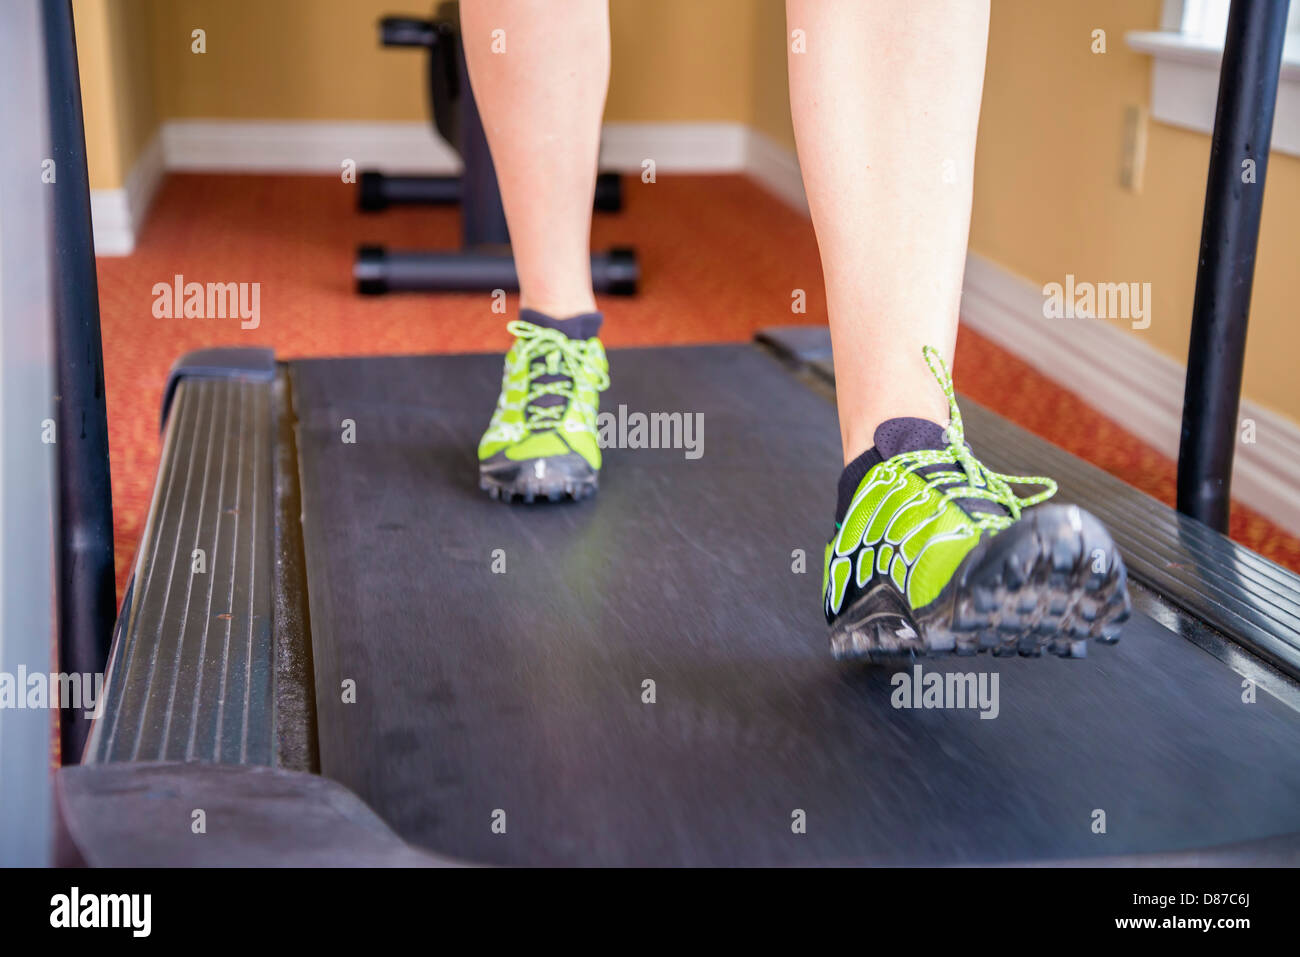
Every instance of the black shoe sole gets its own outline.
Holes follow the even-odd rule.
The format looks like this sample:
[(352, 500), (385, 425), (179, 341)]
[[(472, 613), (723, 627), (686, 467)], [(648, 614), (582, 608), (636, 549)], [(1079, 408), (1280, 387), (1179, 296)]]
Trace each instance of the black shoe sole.
[(1062, 657), (1085, 658), (1089, 639), (1114, 644), (1131, 609), (1124, 564), (1107, 530), (1095, 517), (1075, 506), (1049, 505), (1029, 510), (1017, 523), (975, 546), (936, 600), (913, 613), (891, 580), (881, 579), (837, 618), (831, 628), (832, 654), (840, 660), (890, 661), (924, 655), (973, 655), (987, 651), (996, 656), (1040, 656), (1046, 651)]
[[(580, 455), (574, 454), (517, 462), (501, 461), (481, 465), (479, 487), (495, 500), (507, 503), (533, 504), (539, 502), (579, 501), (594, 496), (598, 489), (599, 474)], [(541, 476), (537, 475), (537, 462), (544, 463)]]

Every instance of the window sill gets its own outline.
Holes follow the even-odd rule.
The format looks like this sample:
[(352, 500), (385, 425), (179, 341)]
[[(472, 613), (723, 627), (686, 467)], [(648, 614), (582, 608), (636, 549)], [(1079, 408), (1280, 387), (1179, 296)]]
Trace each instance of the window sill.
[[(1217, 100), (1219, 67), (1222, 56), (1222, 46), (1194, 40), (1171, 31), (1142, 31), (1128, 33), (1125, 39), (1130, 49), (1153, 56), (1151, 114), (1157, 121), (1207, 134), (1212, 132)], [(1272, 138), (1272, 150), (1300, 156), (1300, 61), (1288, 58), (1283, 61)]]

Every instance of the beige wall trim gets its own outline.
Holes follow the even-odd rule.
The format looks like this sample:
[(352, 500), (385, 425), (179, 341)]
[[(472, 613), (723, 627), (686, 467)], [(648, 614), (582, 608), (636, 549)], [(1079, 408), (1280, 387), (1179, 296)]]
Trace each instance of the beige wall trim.
[(137, 159), (121, 188), (106, 190), (91, 190), (91, 207), (95, 253), (104, 256), (122, 256), (130, 254), (134, 249), (137, 235), (164, 175), (165, 167), (164, 151), (161, 136), (155, 135)]
[[(1177, 458), (1186, 367), (1141, 341), (1140, 334), (1126, 332), (1098, 319), (1044, 319), (1042, 287), (973, 252), (968, 258), (961, 310), (963, 323), (1016, 355), (1169, 458)], [(1237, 444), (1232, 488), (1233, 498), (1260, 511), (1291, 532), (1300, 534), (1300, 478), (1286, 465), (1300, 460), (1300, 426), (1250, 401), (1242, 401), (1240, 420), (1253, 419), (1256, 442)]]

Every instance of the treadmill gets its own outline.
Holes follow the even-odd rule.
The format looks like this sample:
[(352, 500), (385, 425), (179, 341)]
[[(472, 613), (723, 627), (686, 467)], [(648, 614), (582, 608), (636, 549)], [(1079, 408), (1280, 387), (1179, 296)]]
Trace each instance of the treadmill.
[[(703, 416), (702, 456), (680, 447), (607, 448), (599, 496), (588, 504), (505, 507), (478, 491), (474, 448), (500, 382), (499, 355), (280, 360), (264, 349), (206, 350), (179, 359), (164, 390), (162, 454), (152, 502), (121, 611), (100, 642), (60, 643), (65, 670), (92, 670), (106, 652), (105, 702), (94, 722), (65, 724), (65, 765), (55, 779), (63, 859), (94, 865), (430, 865), (1297, 864), (1300, 847), (1300, 577), (1232, 542), (1205, 520), (1173, 510), (968, 401), (961, 402), (971, 444), (993, 469), (1056, 477), (1060, 500), (1077, 502), (1108, 524), (1131, 572), (1134, 613), (1115, 647), (1095, 646), (1084, 660), (927, 657), (887, 668), (833, 662), (817, 599), (829, 493), (841, 469), (829, 343), (822, 328), (773, 328), (747, 344), (614, 349), (604, 409)], [(1268, 134), (1282, 40), (1275, 5), (1233, 4), (1223, 82), (1210, 193), (1233, 172), (1230, 136)], [(895, 708), (892, 693), (914, 670), (997, 677), (997, 710)], [(41, 0), (52, 76), (75, 59), (66, 0)], [(1211, 216), (1205, 236), (1255, 246), (1249, 213)], [(1225, 337), (1221, 320), (1242, 302), (1198, 299), (1197, 333)], [(74, 113), (80, 139), (75, 81), (51, 105)], [(208, 834), (191, 840), (193, 808), (205, 808)], [(1189, 402), (1193, 440), (1214, 430)], [(91, 458), (65, 467), (65, 479), (102, 467)], [(1236, 393), (1216, 399), (1227, 422), (1235, 421)], [(1228, 494), (1226, 471), (1195, 485)]]

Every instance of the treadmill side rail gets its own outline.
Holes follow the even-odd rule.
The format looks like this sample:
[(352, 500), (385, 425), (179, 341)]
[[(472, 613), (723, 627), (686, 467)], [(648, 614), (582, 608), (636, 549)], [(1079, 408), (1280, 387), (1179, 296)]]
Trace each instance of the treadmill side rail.
[(234, 379), (269, 383), (273, 381), (276, 367), (273, 350), (266, 348), (218, 347), (187, 352), (174, 362), (165, 384), (161, 406), (160, 429), (165, 429), (178, 384), (188, 378)]
[(264, 378), (259, 365), (269, 352), (254, 349), (240, 372), (217, 376), (218, 363), (195, 363), (199, 375), (174, 374), (157, 480), (126, 600), (123, 604), (96, 717), (83, 759), (87, 762), (166, 760), (194, 760), (236, 764), (275, 764), (275, 663), (273, 626), (274, 438), (274, 365)]

